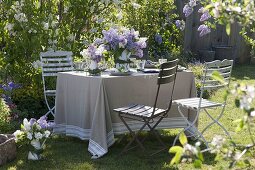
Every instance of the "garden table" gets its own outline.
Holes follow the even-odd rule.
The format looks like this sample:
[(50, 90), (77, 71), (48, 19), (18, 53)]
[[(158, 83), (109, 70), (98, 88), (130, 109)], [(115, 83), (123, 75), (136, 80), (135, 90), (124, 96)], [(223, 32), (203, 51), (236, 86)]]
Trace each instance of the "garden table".
[[(118, 116), (118, 114), (113, 112), (113, 109), (132, 103), (137, 103), (147, 105), (153, 105), (157, 88), (157, 73), (135, 73), (130, 76), (110, 76), (109, 74), (105, 73), (100, 76), (89, 76), (83, 72), (63, 72), (58, 73), (56, 93), (55, 124), (54, 133), (77, 137), (83, 140), (89, 140), (88, 150), (93, 155), (92, 158), (97, 158), (102, 156), (108, 152), (108, 147), (114, 143), (114, 134), (119, 134), (127, 132), (126, 127), (121, 122)], [(176, 83), (173, 98), (178, 99), (192, 97), (196, 96), (195, 82), (193, 73), (189, 71), (177, 72)], [(171, 110), (169, 111), (168, 116), (156, 127), (161, 129), (178, 128), (176, 127), (182, 128), (188, 126), (179, 114), (176, 106), (172, 106)], [(171, 86), (162, 86), (161, 92), (158, 101), (158, 107), (166, 108), (169, 100), (168, 99)], [(138, 130), (140, 126), (139, 122), (133, 121), (129, 121), (130, 127), (134, 130)], [(185, 114), (189, 120), (194, 120), (195, 115), (196, 114), (186, 109)]]

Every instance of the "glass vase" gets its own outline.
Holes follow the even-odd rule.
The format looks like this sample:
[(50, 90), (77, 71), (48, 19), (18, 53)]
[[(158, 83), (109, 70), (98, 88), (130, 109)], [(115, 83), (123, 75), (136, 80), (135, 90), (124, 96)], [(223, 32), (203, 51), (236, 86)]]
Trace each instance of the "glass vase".
[(130, 59), (129, 58), (131, 54), (132, 53), (126, 50), (124, 50), (121, 55), (118, 59), (115, 59), (115, 68), (120, 72), (128, 72), (130, 69), (130, 65), (129, 67), (130, 61)]
[(28, 160), (34, 160), (32, 161), (39, 160), (41, 159), (41, 154), (37, 153), (33, 151), (29, 151), (28, 154)]

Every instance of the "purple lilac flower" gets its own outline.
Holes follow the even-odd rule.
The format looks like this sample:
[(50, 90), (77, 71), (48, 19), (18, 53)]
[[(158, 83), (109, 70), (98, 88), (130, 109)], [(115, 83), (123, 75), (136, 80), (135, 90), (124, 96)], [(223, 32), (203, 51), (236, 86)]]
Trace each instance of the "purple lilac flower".
[(45, 116), (40, 117), (37, 121), (37, 122), (41, 127), (41, 128), (45, 129), (48, 128), (47, 117)]
[(5, 91), (13, 91), (11, 90), (16, 89), (22, 87), (18, 84), (15, 84), (15, 83), (11, 81), (11, 83), (10, 81), (7, 85), (3, 84), (5, 85), (0, 85), (0, 88), (4, 90)]
[(33, 125), (36, 121), (36, 119), (35, 118), (31, 118), (29, 121), (30, 125)]
[(210, 11), (205, 11), (202, 15), (200, 19), (201, 22), (208, 20), (210, 17), (211, 19), (211, 16), (209, 12)]
[(126, 36), (120, 35), (119, 38), (119, 48), (125, 48), (125, 46), (126, 46), (128, 42), (126, 38), (124, 37)]
[(176, 20), (175, 24), (177, 28), (178, 28), (183, 31), (185, 28), (185, 22), (182, 20)]
[(159, 45), (162, 44), (162, 36), (161, 35), (157, 33), (155, 36), (155, 40)]
[(147, 44), (146, 43), (147, 38), (140, 38), (136, 43), (135, 41), (135, 45), (139, 48), (142, 49), (146, 48)]
[(185, 17), (187, 17), (191, 15), (193, 11), (193, 8), (187, 4), (186, 4), (183, 9), (183, 13), (185, 14)]
[(97, 38), (94, 42), (95, 45), (99, 45), (103, 43), (103, 39), (99, 38)]
[(135, 53), (135, 55), (139, 57), (140, 58), (144, 57), (143, 56), (143, 50), (141, 49), (137, 49)]
[(201, 37), (211, 32), (211, 30), (207, 25), (203, 24), (199, 26), (198, 31), (200, 31), (199, 37), (200, 36)]
[(204, 13), (204, 7), (200, 7), (202, 8), (199, 8), (198, 13)]

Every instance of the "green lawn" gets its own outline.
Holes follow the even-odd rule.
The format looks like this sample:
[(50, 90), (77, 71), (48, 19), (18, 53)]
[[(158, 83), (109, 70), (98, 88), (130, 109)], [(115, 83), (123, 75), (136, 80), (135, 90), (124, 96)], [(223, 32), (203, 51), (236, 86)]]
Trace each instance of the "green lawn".
[[(87, 150), (89, 142), (80, 140), (75, 138), (59, 136), (55, 136), (47, 142), (47, 150), (43, 153), (44, 159), (36, 162), (27, 160), (27, 152), (26, 148), (19, 148), (17, 158), (16, 160), (0, 168), (1, 169), (74, 169), (78, 170), (83, 169), (110, 169), (108, 170), (120, 169), (173, 169), (168, 165), (173, 155), (168, 154), (166, 151), (156, 155), (154, 157), (146, 156), (155, 150), (156, 143), (153, 137), (149, 137), (149, 139), (145, 144), (148, 151), (144, 153), (137, 148), (128, 152), (124, 156), (119, 156), (118, 154), (128, 141), (128, 135), (121, 142), (117, 142), (109, 149), (109, 153), (103, 157), (97, 160), (90, 160), (91, 156)], [(228, 130), (237, 143), (248, 143), (250, 142), (247, 131), (236, 134), (235, 131), (235, 125), (232, 121), (242, 116), (242, 112), (234, 106), (234, 99), (231, 95), (228, 99), (228, 103), (224, 117), (222, 117), (221, 121)], [(255, 65), (247, 65), (245, 66), (235, 66), (232, 76), (233, 78), (231, 84), (232, 85), (237, 82), (243, 81), (250, 84), (255, 84)], [(207, 155), (202, 169), (226, 169), (228, 166), (227, 162), (215, 162), (212, 156)], [(161, 131), (164, 135), (164, 141), (170, 146), (176, 134), (180, 129), (175, 130), (169, 130)], [(211, 139), (216, 134), (223, 134), (221, 129), (217, 125), (208, 130), (205, 136), (207, 139)], [(208, 123), (209, 119), (202, 113), (200, 117), (199, 125), (199, 129), (201, 129)], [(218, 91), (211, 97), (215, 100), (222, 100), (222, 91)], [(184, 164), (179, 166), (179, 169), (193, 169), (192, 164)], [(215, 110), (216, 113), (219, 110)]]

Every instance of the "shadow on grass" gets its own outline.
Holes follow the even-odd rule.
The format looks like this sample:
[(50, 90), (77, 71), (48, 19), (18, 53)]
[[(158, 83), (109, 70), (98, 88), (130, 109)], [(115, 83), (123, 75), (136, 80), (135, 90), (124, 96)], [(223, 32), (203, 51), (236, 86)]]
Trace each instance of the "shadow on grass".
[[(232, 78), (234, 80), (248, 80), (255, 79), (255, 65), (253, 64), (254, 65), (248, 64), (250, 65), (237, 65), (233, 67)], [(245, 72), (245, 76), (244, 74)]]
[[(91, 160), (91, 155), (88, 151), (88, 142), (80, 140), (76, 138), (60, 136), (55, 136), (51, 139), (47, 141), (47, 148), (43, 154), (43, 159), (39, 161), (28, 161), (27, 158), (28, 151), (28, 147), (18, 148), (18, 152), (17, 159), (0, 168), (1, 169), (33, 169), (37, 170), (42, 169), (73, 169), (77, 170), (84, 169), (88, 170), (93, 169), (107, 169), (111, 170), (118, 169), (170, 169), (176, 169), (177, 168), (169, 167), (169, 163), (173, 155), (168, 154), (168, 149), (154, 156), (148, 156), (152, 153), (157, 150), (160, 145), (153, 136), (149, 135), (144, 145), (147, 151), (143, 152), (138, 147), (134, 149), (129, 151), (123, 155), (119, 156), (119, 154), (128, 142), (131, 137), (127, 134), (121, 142), (116, 141), (114, 145), (109, 148), (109, 152), (103, 157), (96, 160)], [(174, 136), (164, 136), (163, 140), (167, 145), (170, 149), (170, 147), (174, 138)], [(141, 137), (145, 137), (144, 133)]]

